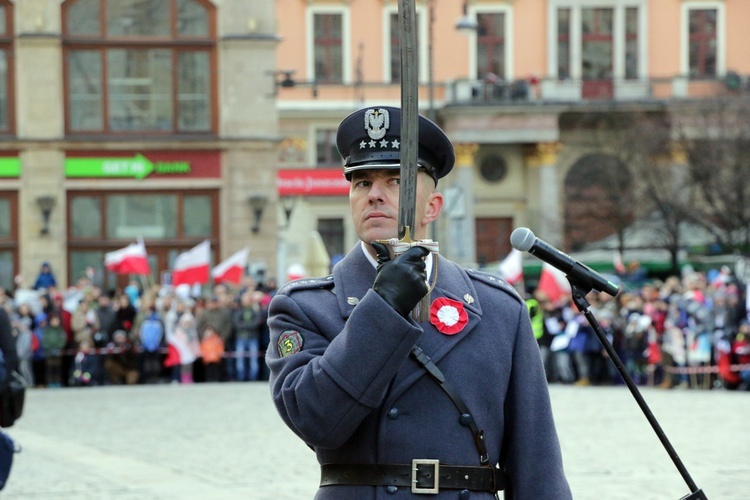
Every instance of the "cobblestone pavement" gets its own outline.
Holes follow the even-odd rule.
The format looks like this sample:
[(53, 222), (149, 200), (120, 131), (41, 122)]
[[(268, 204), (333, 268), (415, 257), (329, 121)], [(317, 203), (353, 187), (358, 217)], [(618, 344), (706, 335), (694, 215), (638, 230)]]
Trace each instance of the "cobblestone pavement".
[[(15, 458), (9, 482), (2, 494), (2, 499), (227, 499), (282, 500), (311, 499), (316, 489), (318, 469), (313, 453), (282, 424), (271, 403), (267, 383), (238, 383), (28, 390), (24, 417), (8, 431), (24, 448)], [(568, 387), (552, 385), (551, 392), (568, 477), (576, 499), (679, 499), (691, 492), (626, 387)], [(747, 481), (750, 476), (750, 394), (722, 391), (664, 391), (643, 388), (642, 393), (695, 483), (712, 499), (748, 499)]]

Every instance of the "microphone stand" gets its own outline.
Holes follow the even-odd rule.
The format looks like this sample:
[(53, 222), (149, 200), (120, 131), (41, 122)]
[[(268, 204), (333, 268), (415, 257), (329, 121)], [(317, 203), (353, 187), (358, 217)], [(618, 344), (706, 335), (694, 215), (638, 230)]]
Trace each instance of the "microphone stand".
[(705, 493), (700, 489), (696, 485), (645, 401), (625, 366), (622, 362), (593, 314), (589, 309), (590, 305), (585, 296), (594, 289), (586, 283), (579, 283), (566, 276), (571, 285), (572, 298), (578, 310), (584, 315), (595, 332), (600, 342), (604, 348), (650, 424), (692, 493), (679, 500), (707, 500)]

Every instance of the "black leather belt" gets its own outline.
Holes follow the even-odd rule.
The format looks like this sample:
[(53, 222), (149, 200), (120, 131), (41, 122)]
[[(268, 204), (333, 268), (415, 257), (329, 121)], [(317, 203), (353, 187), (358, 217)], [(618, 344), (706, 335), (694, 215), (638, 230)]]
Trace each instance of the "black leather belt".
[(504, 489), (506, 484), (506, 476), (502, 470), (492, 466), (457, 466), (440, 464), (438, 460), (416, 459), (409, 464), (321, 464), (321, 487), (332, 485), (387, 486), (399, 486), (410, 487), (413, 494), (437, 494), (442, 489), (482, 491), (494, 493)]

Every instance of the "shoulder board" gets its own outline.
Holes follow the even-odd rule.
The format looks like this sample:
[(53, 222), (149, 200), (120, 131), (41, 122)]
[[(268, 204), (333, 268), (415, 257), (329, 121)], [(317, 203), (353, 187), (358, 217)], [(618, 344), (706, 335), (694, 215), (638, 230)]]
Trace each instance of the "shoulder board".
[(287, 283), (280, 288), (277, 293), (288, 295), (295, 291), (319, 289), (333, 288), (334, 284), (333, 275), (327, 275), (329, 276), (310, 278), (302, 278)]
[(497, 276), (484, 272), (471, 269), (465, 269), (470, 278), (484, 283), (504, 291), (520, 302), (524, 303), (524, 299), (520, 295), (516, 289), (505, 280)]

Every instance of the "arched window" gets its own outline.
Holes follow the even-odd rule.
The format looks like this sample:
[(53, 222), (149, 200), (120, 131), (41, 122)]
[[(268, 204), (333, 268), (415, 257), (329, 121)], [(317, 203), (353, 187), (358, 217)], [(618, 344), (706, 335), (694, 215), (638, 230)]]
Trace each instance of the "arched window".
[(215, 10), (208, 0), (66, 0), (63, 5), (63, 36), (67, 133), (110, 133), (117, 134), (138, 132), (161, 133), (207, 133), (216, 131), (216, 51)]

